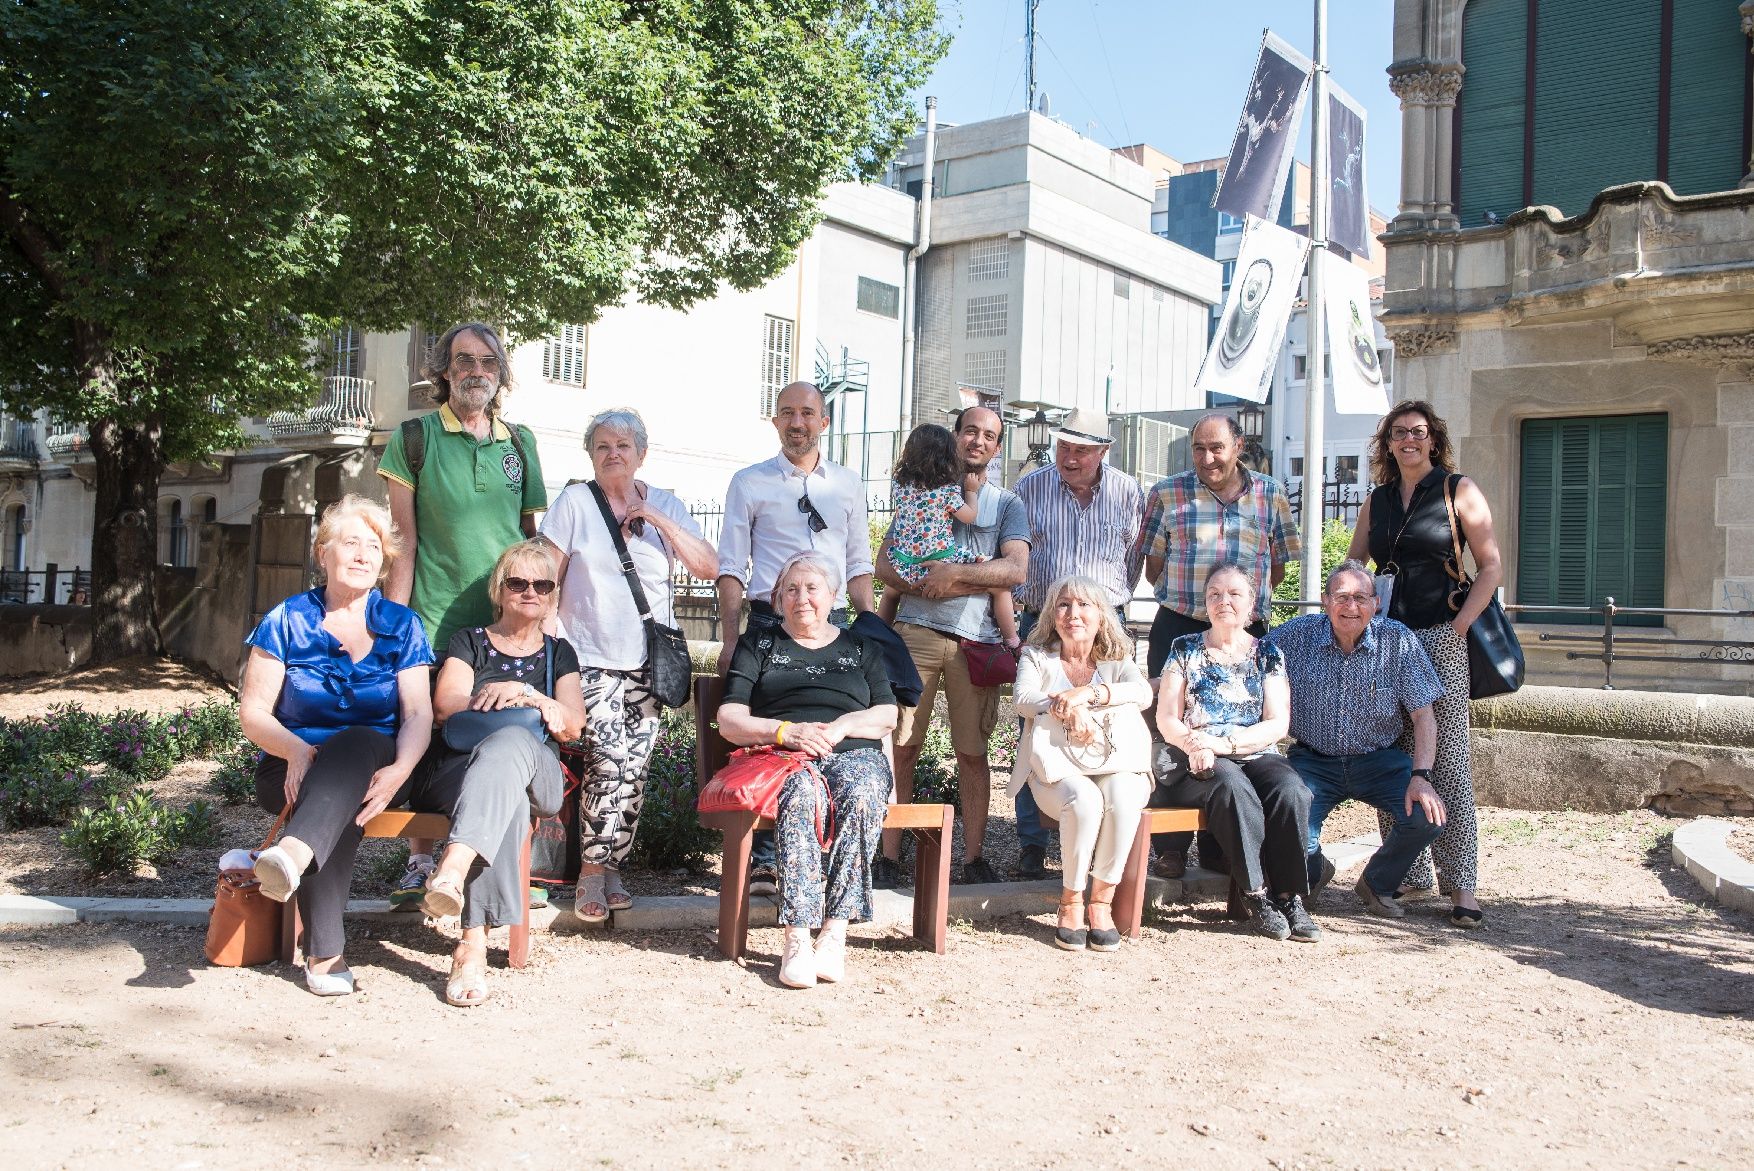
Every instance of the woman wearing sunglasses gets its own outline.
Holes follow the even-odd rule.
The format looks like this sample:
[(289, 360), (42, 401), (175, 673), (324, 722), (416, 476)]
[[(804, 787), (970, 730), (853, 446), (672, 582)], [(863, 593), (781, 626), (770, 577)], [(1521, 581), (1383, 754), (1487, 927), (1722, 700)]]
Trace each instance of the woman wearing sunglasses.
[(711, 580), (718, 574), (718, 556), (677, 496), (636, 479), (649, 447), (645, 425), (637, 412), (622, 407), (593, 417), (584, 437), (595, 479), (570, 484), (556, 499), (542, 522), (541, 535), (561, 552), (558, 618), (579, 656), (589, 744), (580, 800), (581, 872), (573, 910), (580, 919), (594, 924), (633, 904), (619, 874), (630, 853), (642, 804), (647, 768), (656, 741), (661, 707), (654, 697), (642, 614), (623, 566), (617, 540), (625, 547), (650, 614), (658, 623), (674, 626), (672, 581), (678, 562), (696, 577)]
[(488, 999), (486, 949), (489, 928), (520, 922), (527, 893), (520, 881), (519, 857), (523, 833), (533, 813), (544, 817), (557, 812), (565, 789), (556, 744), (578, 738), (585, 721), (577, 656), (565, 639), (546, 637), (543, 627), (553, 614), (557, 595), (554, 550), (545, 540), (533, 539), (513, 545), (500, 556), (489, 577), (488, 590), (496, 617), (489, 626), (459, 629), (450, 639), (439, 669), (433, 711), (441, 725), (461, 712), (530, 708), (539, 710), (548, 735), (544, 741), (522, 726), (508, 725), (486, 736), (467, 752), (447, 750), (409, 797), (413, 810), (445, 813), (453, 823), (448, 844), (426, 886), (423, 909), (434, 917), (461, 915), (463, 937), (455, 950), (445, 998), (454, 1006), (473, 1006)]

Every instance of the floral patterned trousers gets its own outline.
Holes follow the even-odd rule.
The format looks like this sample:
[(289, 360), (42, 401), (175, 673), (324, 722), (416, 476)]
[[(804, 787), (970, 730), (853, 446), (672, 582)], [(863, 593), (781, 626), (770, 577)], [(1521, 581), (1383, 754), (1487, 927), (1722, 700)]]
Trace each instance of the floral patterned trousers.
[[(828, 789), (808, 770), (789, 775), (781, 790), (776, 821), (776, 848), (781, 900), (780, 923), (785, 926), (820, 927), (826, 918), (862, 922), (872, 918), (871, 863), (879, 845), (891, 787), (891, 771), (880, 749), (860, 748), (828, 756), (817, 763)], [(830, 826), (830, 803), (834, 836), (825, 854), (818, 837), (819, 820), (825, 834)]]

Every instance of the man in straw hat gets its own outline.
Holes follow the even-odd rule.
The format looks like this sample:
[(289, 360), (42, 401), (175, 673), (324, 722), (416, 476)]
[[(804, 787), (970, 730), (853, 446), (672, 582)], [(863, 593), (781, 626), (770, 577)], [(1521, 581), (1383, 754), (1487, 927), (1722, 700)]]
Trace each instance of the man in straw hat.
[[(1020, 631), (1026, 634), (1038, 619), (1050, 583), (1075, 573), (1097, 581), (1123, 619), (1143, 564), (1144, 493), (1137, 481), (1107, 463), (1106, 457), (1113, 440), (1105, 412), (1080, 407), (1069, 412), (1053, 435), (1054, 463), (1024, 476), (1015, 486), (1032, 530), (1027, 579), (1017, 590)], [(1020, 846), (1018, 872), (1024, 878), (1042, 878), (1050, 834), (1040, 826), (1035, 800), (1026, 785), (1018, 790), (1015, 807)]]

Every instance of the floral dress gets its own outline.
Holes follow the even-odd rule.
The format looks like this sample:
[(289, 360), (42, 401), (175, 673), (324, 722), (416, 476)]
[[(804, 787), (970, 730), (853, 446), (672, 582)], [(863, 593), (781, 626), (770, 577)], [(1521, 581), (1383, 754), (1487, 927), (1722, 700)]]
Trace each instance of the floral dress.
[(1256, 640), (1253, 652), (1239, 663), (1222, 662), (1210, 655), (1202, 632), (1179, 637), (1172, 645), (1166, 671), (1176, 671), (1185, 681), (1184, 723), (1189, 727), (1221, 738), (1260, 722), (1263, 716), (1265, 680), (1270, 677), (1287, 678), (1283, 653), (1269, 641)]
[(896, 485), (894, 489), (894, 516), (889, 533), (891, 561), (899, 575), (912, 586), (925, 579), (928, 563), (935, 561), (966, 564), (983, 560), (979, 555), (955, 542), (951, 527), (955, 512), (964, 506), (964, 497), (960, 485), (952, 484), (926, 489)]

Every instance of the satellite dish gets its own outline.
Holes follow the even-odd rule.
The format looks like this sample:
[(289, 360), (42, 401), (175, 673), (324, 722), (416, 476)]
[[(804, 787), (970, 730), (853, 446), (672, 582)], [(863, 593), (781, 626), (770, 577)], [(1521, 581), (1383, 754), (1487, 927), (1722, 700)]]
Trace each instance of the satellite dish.
[(1050, 95), (1045, 91), (1040, 94), (1037, 105), (1037, 112), (1046, 117), (1052, 117)]

